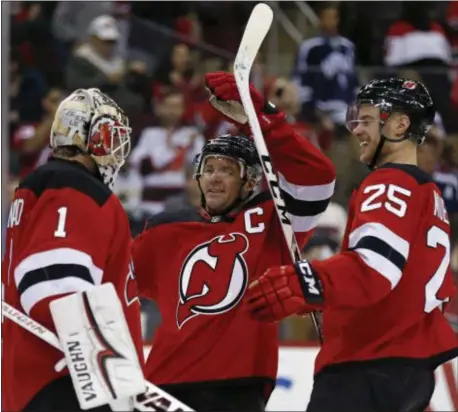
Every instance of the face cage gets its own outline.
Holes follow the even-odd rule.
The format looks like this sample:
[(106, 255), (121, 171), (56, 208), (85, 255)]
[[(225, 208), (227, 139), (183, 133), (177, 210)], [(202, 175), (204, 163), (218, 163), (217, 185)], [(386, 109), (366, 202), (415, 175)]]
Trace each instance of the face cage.
[(123, 165), (131, 150), (131, 141), (130, 134), (132, 130), (130, 127), (122, 125), (117, 121), (107, 116), (102, 116), (95, 120), (88, 136), (88, 152), (99, 166), (112, 166), (119, 168)]

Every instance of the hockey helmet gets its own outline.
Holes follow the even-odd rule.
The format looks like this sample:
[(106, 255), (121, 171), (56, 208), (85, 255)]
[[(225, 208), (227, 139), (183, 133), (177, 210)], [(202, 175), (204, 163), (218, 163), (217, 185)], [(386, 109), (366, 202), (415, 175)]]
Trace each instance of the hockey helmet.
[[(373, 105), (379, 108), (380, 112), (381, 126), (388, 120), (392, 113), (398, 112), (408, 114), (410, 121), (410, 125), (403, 140), (408, 138), (415, 141), (418, 145), (422, 144), (429, 129), (433, 123), (436, 111), (431, 97), (427, 89), (422, 82), (400, 78), (390, 78), (388, 79), (373, 80), (361, 88), (356, 97), (356, 102), (348, 107), (346, 125), (350, 131), (354, 130), (358, 122), (358, 114), (360, 105)], [(385, 139), (389, 141), (399, 141), (390, 139), (385, 136)]]
[(128, 119), (123, 111), (116, 102), (98, 89), (91, 88), (89, 89), (77, 89), (61, 102), (56, 112), (50, 135), (50, 146), (53, 148), (69, 146), (76, 147), (83, 153), (88, 154), (93, 158), (104, 182), (112, 188), (117, 175), (125, 161), (130, 151), (130, 136), (131, 130)]
[(220, 136), (208, 141), (204, 146), (201, 152), (195, 159), (195, 172), (194, 176), (197, 180), (201, 177), (205, 163), (208, 158), (213, 156), (230, 158), (236, 161), (240, 165), (241, 178), (245, 180), (254, 180), (257, 185), (261, 179), (261, 166), (258, 154), (255, 145), (251, 138), (241, 135), (228, 135)]

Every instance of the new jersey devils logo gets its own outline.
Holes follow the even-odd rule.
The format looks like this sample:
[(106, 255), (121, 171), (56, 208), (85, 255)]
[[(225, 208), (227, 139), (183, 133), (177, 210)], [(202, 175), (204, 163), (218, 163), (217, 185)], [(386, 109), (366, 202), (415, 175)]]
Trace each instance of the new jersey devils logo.
[(243, 256), (249, 246), (248, 238), (240, 233), (230, 233), (232, 234), (217, 237), (198, 246), (189, 253), (182, 267), (179, 280), (179, 299), (176, 316), (178, 328), (182, 327), (185, 322), (198, 315), (211, 315), (220, 314), (230, 310), (237, 305), (244, 293), (248, 282), (248, 271), (246, 262)]

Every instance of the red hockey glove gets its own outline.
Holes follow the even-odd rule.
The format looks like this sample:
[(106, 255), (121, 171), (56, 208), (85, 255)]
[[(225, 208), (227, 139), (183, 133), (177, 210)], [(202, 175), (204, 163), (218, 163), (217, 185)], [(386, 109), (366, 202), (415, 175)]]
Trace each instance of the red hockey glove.
[(250, 284), (245, 297), (249, 310), (253, 318), (263, 321), (279, 321), (291, 315), (299, 313), (303, 314), (315, 310), (311, 305), (319, 305), (323, 303), (323, 289), (318, 275), (307, 260), (298, 261), (294, 266), (283, 266), (268, 269), (260, 278)]
[[(211, 94), (209, 101), (212, 106), (226, 117), (228, 121), (240, 127), (245, 134), (250, 135), (251, 133), (248, 123), (248, 119), (245, 113), (236, 84), (234, 74), (222, 72), (207, 73), (205, 77), (207, 87)], [(284, 122), (285, 118), (284, 114), (278, 111), (273, 104), (264, 100), (263, 96), (250, 84), (250, 92), (262, 131), (266, 133), (278, 124)]]

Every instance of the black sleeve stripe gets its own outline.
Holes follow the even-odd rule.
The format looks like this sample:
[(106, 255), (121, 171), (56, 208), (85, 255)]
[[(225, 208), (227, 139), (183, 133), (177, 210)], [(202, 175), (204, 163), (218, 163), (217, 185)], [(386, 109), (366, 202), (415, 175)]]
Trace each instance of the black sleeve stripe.
[(18, 292), (20, 296), (28, 289), (33, 286), (40, 283), (50, 281), (71, 277), (81, 279), (94, 285), (94, 281), (88, 268), (84, 266), (75, 264), (56, 264), (28, 272), (24, 275), (18, 286)]
[(298, 200), (293, 197), (285, 191), (281, 189), (281, 192), (285, 202), (288, 212), (292, 215), (301, 217), (302, 216), (315, 216), (320, 214), (324, 212), (329, 204), (330, 198), (328, 199), (316, 201), (310, 201)]
[(357, 243), (354, 247), (348, 250), (363, 249), (367, 249), (372, 251), (384, 257), (390, 261), (402, 272), (406, 263), (406, 260), (403, 255), (387, 243), (379, 238), (372, 236), (363, 236)]

